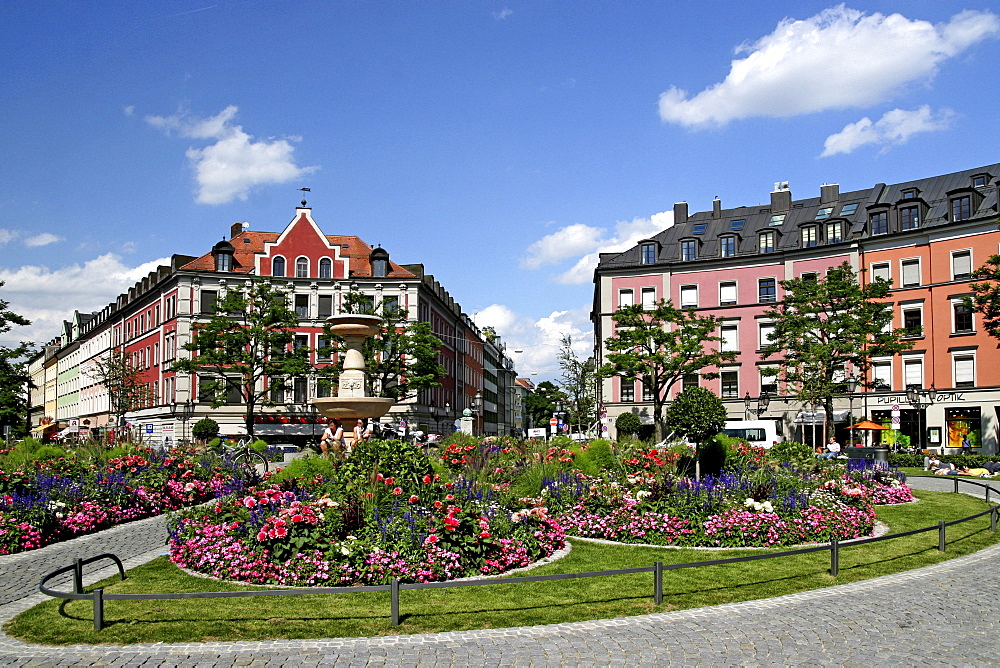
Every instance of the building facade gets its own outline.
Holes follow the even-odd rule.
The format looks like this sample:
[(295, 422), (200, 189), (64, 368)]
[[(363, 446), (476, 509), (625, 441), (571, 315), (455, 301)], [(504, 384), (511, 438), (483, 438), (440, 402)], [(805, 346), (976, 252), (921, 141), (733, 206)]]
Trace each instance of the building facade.
[[(303, 202), (282, 232), (252, 232), (245, 223), (235, 223), (222, 241), (200, 256), (176, 255), (102, 310), (74, 320), (64, 331), (52, 356), (56, 359), (57, 391), (50, 406), (47, 390), (43, 391), (45, 413), (32, 419), (38, 425), (49, 416), (61, 424), (70, 420), (86, 421), (98, 429), (114, 428), (108, 393), (95, 374), (95, 365), (114, 351), (127, 353), (147, 389), (145, 402), (124, 416), (127, 427), (150, 443), (170, 443), (190, 439), (192, 424), (207, 416), (219, 422), (223, 436), (244, 435), (244, 406), (236, 397), (214, 409), (196, 374), (173, 372), (172, 365), (179, 357), (188, 355), (183, 346), (191, 340), (194, 326), (211, 318), (216, 301), (225, 291), (255, 277), (267, 277), (287, 290), (289, 305), (298, 316), (294, 345), (308, 347), (312, 365), (322, 366), (336, 361), (321, 356), (324, 321), (343, 310), (346, 296), (353, 292), (374, 303), (397, 305), (411, 320), (428, 322), (442, 342), (438, 357), (448, 374), (440, 386), (397, 403), (383, 420), (407, 431), (452, 431), (449, 424), (486, 391), (483, 361), (485, 338), (461, 307), (422, 265), (398, 265), (384, 248), (373, 248), (356, 236), (324, 234), (312, 217), (312, 210)], [(314, 376), (295, 379), (287, 390), (270, 396), (275, 406), (261, 408), (255, 423), (255, 433), (276, 442), (308, 442), (322, 432), (321, 417), (313, 410), (311, 399), (330, 394)], [(479, 434), (508, 433), (513, 427), (504, 412), (483, 413)], [(514, 368), (501, 342), (491, 343), (491, 354), (499, 366)], [(35, 360), (40, 378), (49, 379), (46, 365)]]
[[(852, 420), (870, 419), (889, 427), (883, 442), (904, 434), (915, 447), (958, 448), (967, 435), (978, 453), (998, 453), (1000, 386), (989, 370), (1000, 368), (998, 342), (983, 330), (979, 315), (964, 307), (972, 272), (1000, 249), (997, 217), (999, 164), (949, 174), (843, 193), (837, 185), (822, 185), (818, 197), (794, 201), (787, 183), (777, 183), (768, 204), (725, 209), (717, 198), (711, 210), (689, 215), (687, 203), (675, 204), (673, 226), (621, 253), (602, 254), (595, 276), (593, 319), (598, 361), (607, 355), (602, 342), (613, 333), (612, 313), (621, 306), (669, 299), (676, 305), (721, 318), (720, 348), (737, 352), (736, 360), (722, 368), (704, 370), (719, 373), (718, 379), (689, 378), (671, 389), (669, 398), (695, 382), (724, 398), (731, 419), (746, 418), (745, 399), (766, 392), (773, 398), (763, 418), (777, 421), (784, 438), (817, 442), (816, 429), (822, 421), (814, 407), (797, 405), (773, 377), (760, 372), (775, 363), (775, 358), (762, 359), (761, 348), (767, 344), (774, 325), (764, 313), (782, 299), (781, 280), (821, 274), (847, 261), (865, 283), (877, 276), (891, 281), (892, 292), (885, 304), (894, 311), (894, 327), (906, 329), (913, 348), (891, 358), (877, 359), (866, 387), (836, 400), (837, 437), (857, 436), (843, 431)], [(601, 399), (611, 419), (628, 410), (651, 422), (652, 403), (641, 386), (614, 378), (603, 381)]]

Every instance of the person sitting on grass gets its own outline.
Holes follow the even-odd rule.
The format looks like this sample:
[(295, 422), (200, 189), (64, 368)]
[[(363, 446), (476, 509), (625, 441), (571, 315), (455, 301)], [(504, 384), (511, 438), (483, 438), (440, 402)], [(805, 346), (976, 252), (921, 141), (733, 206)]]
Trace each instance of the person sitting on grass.
[(933, 457), (928, 464), (929, 470), (933, 472), (934, 475), (957, 475), (958, 471), (949, 463), (942, 462), (938, 457)]
[(976, 477), (992, 477), (993, 474), (985, 468), (970, 468), (967, 466), (962, 466), (959, 472), (960, 475), (964, 475)]

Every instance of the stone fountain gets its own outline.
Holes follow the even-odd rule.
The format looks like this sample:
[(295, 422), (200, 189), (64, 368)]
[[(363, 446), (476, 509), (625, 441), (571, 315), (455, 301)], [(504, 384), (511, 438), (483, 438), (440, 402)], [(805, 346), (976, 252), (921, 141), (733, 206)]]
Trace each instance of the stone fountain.
[(336, 397), (318, 398), (313, 399), (313, 403), (322, 415), (340, 420), (353, 420), (363, 418), (382, 418), (396, 401), (392, 398), (366, 397), (367, 378), (362, 347), (366, 339), (373, 337), (379, 332), (382, 319), (374, 315), (352, 314), (341, 314), (329, 317), (329, 331), (333, 334), (343, 337), (346, 343), (346, 350), (344, 358), (344, 370), (339, 379)]

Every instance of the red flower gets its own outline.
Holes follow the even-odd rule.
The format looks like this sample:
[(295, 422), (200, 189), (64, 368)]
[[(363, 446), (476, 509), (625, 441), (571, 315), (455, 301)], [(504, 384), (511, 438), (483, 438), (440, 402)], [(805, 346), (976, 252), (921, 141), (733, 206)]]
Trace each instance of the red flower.
[(419, 497), (416, 495), (411, 495), (409, 499), (410, 504), (411, 503), (415, 503), (419, 501)]
[(398, 487), (397, 487), (392, 490), (392, 491), (394, 495), (399, 495), (403, 492), (402, 488)]
[(433, 481), (432, 480), (431, 476), (428, 474), (424, 476), (423, 481), (424, 484), (429, 484)]

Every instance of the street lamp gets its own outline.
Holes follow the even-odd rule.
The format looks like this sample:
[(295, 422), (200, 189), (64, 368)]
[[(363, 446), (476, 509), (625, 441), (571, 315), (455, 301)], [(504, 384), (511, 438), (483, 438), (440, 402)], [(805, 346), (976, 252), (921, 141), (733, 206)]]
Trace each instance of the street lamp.
[[(746, 393), (744, 401), (746, 414), (751, 414), (758, 418), (764, 413), (766, 412), (770, 402), (770, 397), (767, 391), (765, 390), (755, 399), (752, 398), (748, 390)], [(755, 401), (756, 407), (752, 407)]]
[(481, 390), (478, 390), (472, 402), (471, 408), (474, 416), (473, 429), (473, 435), (475, 435), (475, 428), (478, 421), (482, 406), (483, 395)]
[(853, 412), (853, 400), (858, 384), (858, 379), (853, 376), (845, 378), (845, 388), (849, 396), (849, 414), (851, 423), (849, 427), (849, 446), (854, 446), (853, 426), (856, 421)]

